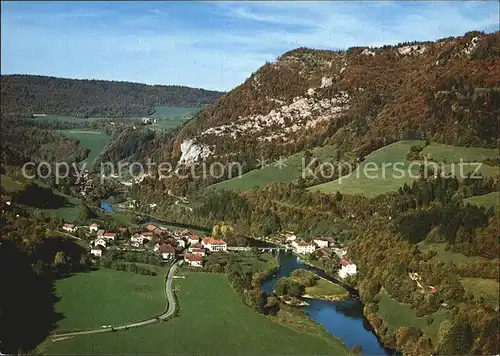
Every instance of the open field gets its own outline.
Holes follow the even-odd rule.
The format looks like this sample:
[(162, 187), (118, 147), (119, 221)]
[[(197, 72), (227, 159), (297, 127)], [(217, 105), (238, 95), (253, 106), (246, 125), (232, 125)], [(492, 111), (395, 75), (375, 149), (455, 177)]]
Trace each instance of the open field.
[(418, 244), (418, 246), (421, 252), (432, 251), (437, 251), (437, 256), (440, 261), (444, 263), (450, 263), (457, 264), (467, 262), (470, 258), (461, 253), (449, 251), (446, 250), (446, 243), (428, 243), (425, 241), (423, 241)]
[(440, 323), (448, 318), (448, 311), (441, 309), (431, 315), (433, 320), (431, 324), (427, 326), (427, 317), (417, 317), (409, 305), (402, 304), (390, 297), (383, 288), (376, 297), (378, 300), (378, 314), (386, 321), (388, 326), (391, 330), (396, 331), (398, 327), (406, 326), (408, 327), (413, 326), (422, 330), (425, 334), (429, 336), (435, 345), (437, 339), (437, 334)]
[[(334, 193), (339, 190), (342, 194), (355, 195), (361, 195), (372, 197), (396, 190), (406, 183), (411, 184), (414, 179), (418, 177), (420, 163), (407, 161), (406, 156), (412, 145), (423, 145), (424, 141), (414, 140), (402, 140), (383, 147), (367, 155), (363, 161), (352, 174), (345, 176), (333, 181), (310, 187), (309, 190), (327, 193)], [(443, 149), (443, 158), (453, 154), (454, 150), (472, 160), (474, 156), (479, 158), (487, 156), (482, 150), (487, 150), (491, 156), (491, 149), (469, 148), (454, 146), (430, 144), (430, 151), (434, 153), (436, 164), (438, 161), (440, 149)], [(498, 167), (482, 164), (479, 172), (484, 176), (493, 176), (498, 174)], [(455, 172), (456, 175), (460, 175), (460, 166), (456, 164), (445, 163), (442, 170), (446, 173)], [(474, 171), (476, 165), (463, 165), (463, 174)], [(397, 167), (392, 166), (397, 162)], [(427, 164), (433, 165), (433, 161)]]
[(61, 298), (55, 305), (55, 311), (64, 315), (57, 325), (57, 331), (69, 331), (77, 329), (98, 328), (104, 325), (116, 325), (148, 318), (159, 314), (165, 310), (164, 270), (155, 266), (148, 266), (148, 268), (157, 270), (158, 276), (145, 276), (126, 272), (107, 269), (75, 274), (68, 278), (55, 281), (56, 294)]
[(305, 291), (307, 295), (313, 298), (321, 299), (334, 298), (346, 298), (350, 295), (345, 289), (321, 277), (320, 277), (316, 285), (310, 287), (306, 287)]
[(20, 184), (10, 177), (3, 174), (0, 177), (0, 182), (2, 187), (9, 193), (15, 192), (20, 190), (23, 188)]
[(79, 140), (80, 144), (81, 145), (91, 150), (90, 151), (85, 161), (89, 170), (93, 165), (96, 159), (102, 150), (108, 142), (110, 138), (109, 136), (102, 132), (97, 131), (79, 130), (60, 130), (61, 133), (70, 139)]
[[(210, 186), (209, 189), (212, 188), (234, 190), (247, 191), (255, 187), (262, 187), (269, 184), (279, 182), (286, 183), (296, 181), (302, 174), (303, 165), (302, 160), (304, 156), (304, 152), (300, 152), (286, 158), (284, 162), (286, 166), (280, 167), (276, 166), (273, 162), (267, 162), (269, 165), (261, 169), (257, 168), (244, 174), (240, 177), (236, 177)], [(311, 152), (314, 157), (324, 161), (335, 157), (336, 149), (332, 146), (314, 148)]]
[(493, 207), (497, 210), (499, 209), (500, 203), (500, 192), (493, 192), (483, 195), (470, 197), (463, 200), (465, 204), (466, 203), (473, 204), (479, 206), (484, 206), (487, 210), (491, 207)]
[[(77, 220), (79, 216), (81, 204), (82, 203), (80, 199), (65, 194), (57, 190), (53, 190), (54, 194), (60, 198), (61, 202), (64, 202), (59, 206), (54, 208), (50, 208), (42, 209), (45, 213), (49, 214), (53, 214), (59, 218), (69, 222), (73, 222)], [(47, 185), (39, 181), (34, 181), (38, 185), (47, 189), (48, 185)]]
[(499, 150), (492, 148), (462, 147), (430, 142), (431, 143), (422, 150), (421, 154), (426, 155), (435, 161), (447, 163), (459, 163), (461, 158), (465, 162), (480, 162), (486, 159), (496, 159), (499, 155)]
[(165, 129), (169, 130), (181, 125), (188, 120), (199, 111), (202, 109), (200, 108), (188, 108), (176, 107), (160, 106), (156, 106), (155, 109), (156, 111), (149, 117), (156, 119), (157, 122), (149, 126), (154, 129)]
[[(54, 190), (54, 195), (58, 198), (58, 202), (53, 201), (51, 202), (59, 205), (52, 208), (32, 206), (39, 209), (48, 214), (53, 214), (57, 216), (57, 217), (66, 221), (74, 221), (78, 219), (80, 208), (81, 201), (78, 199)], [(9, 193), (18, 192), (23, 189), (22, 185), (10, 177), (5, 175), (1, 175), (0, 179), (2, 187)], [(48, 187), (48, 186), (38, 181), (35, 181), (36, 184), (41, 187)]]
[(111, 333), (79, 336), (72, 339), (57, 342), (47, 341), (40, 348), (48, 354), (140, 354), (199, 355), (248, 355), (281, 354), (293, 355), (316, 354), (344, 355), (350, 352), (336, 339), (300, 333), (291, 328), (278, 324), (255, 312), (243, 304), (240, 298), (230, 286), (225, 276), (221, 274), (199, 273), (187, 273), (185, 279), (175, 279), (175, 285), (180, 305), (180, 315), (169, 321), (144, 327)]
[(277, 260), (276, 256), (270, 253), (260, 253), (256, 256), (251, 252), (245, 252), (241, 251), (234, 254), (238, 259), (238, 264), (241, 266), (244, 273), (251, 271), (255, 271), (259, 270), (264, 271), (274, 267), (278, 267), (279, 264)]
[(472, 278), (462, 278), (461, 281), (463, 286), (467, 293), (470, 293), (476, 297), (483, 297), (487, 305), (497, 310), (499, 309), (499, 297), (500, 293), (499, 282), (494, 279)]
[(171, 107), (164, 105), (160, 105), (155, 107), (155, 112), (149, 117), (156, 118), (164, 118), (171, 119), (186, 118), (190, 117), (195, 114), (201, 110), (201, 108), (195, 107), (186, 108), (184, 107)]

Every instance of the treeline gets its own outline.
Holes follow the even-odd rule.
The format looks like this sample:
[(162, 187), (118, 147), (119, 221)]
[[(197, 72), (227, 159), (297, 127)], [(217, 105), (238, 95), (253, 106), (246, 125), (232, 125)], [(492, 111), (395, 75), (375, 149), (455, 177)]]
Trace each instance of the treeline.
[(108, 268), (120, 271), (122, 271), (143, 275), (157, 276), (157, 272), (140, 266), (134, 263), (127, 263), (118, 261), (114, 261), (109, 259), (103, 258), (102, 260), (98, 261), (97, 266), (100, 267)]
[(81, 80), (29, 75), (2, 75), (2, 89), (1, 93), (2, 107), (2, 114), (12, 114), (27, 118), (36, 113), (67, 115), (81, 117), (119, 117), (144, 116), (154, 113), (154, 105), (166, 105), (174, 107), (201, 107), (213, 103), (225, 93), (214, 91), (178, 86), (149, 85), (134, 83), (97, 80)]
[(129, 264), (137, 263), (141, 263), (159, 266), (163, 264), (161, 256), (158, 254), (154, 254), (143, 252), (128, 251), (114, 250), (108, 250), (103, 256), (100, 263), (117, 262), (121, 261), (126, 262)]
[(45, 129), (33, 124), (32, 120), (1, 117), (1, 138), (2, 158), (1, 163), (6, 164), (19, 165), (26, 161), (32, 161), (39, 162), (43, 161), (52, 162), (79, 162), (86, 158), (89, 150), (81, 145), (76, 141), (68, 139), (61, 134), (53, 131), (49, 129)]
[(245, 304), (260, 313), (268, 315), (277, 315), (279, 308), (279, 301), (274, 297), (269, 295), (262, 290), (261, 284), (265, 271), (262, 274), (252, 270), (244, 272), (241, 266), (238, 262), (237, 256), (221, 252), (217, 252), (210, 254), (203, 268), (204, 272), (217, 273), (225, 273), (231, 285), (234, 289), (242, 298)]
[[(499, 346), (496, 329), (498, 325), (498, 312), (491, 309), (482, 298), (473, 296), (465, 292), (460, 280), (464, 272), (462, 267), (476, 277), (489, 277), (498, 276), (498, 259), (493, 262), (480, 265), (468, 263), (460, 267), (440, 262), (434, 253), (422, 253), (418, 248), (388, 231), (379, 229), (378, 231), (371, 230), (364, 234), (363, 238), (358, 238), (349, 248), (350, 257), (355, 261), (358, 267), (358, 287), (360, 298), (365, 304), (365, 314), (385, 344), (411, 354), (428, 354), (434, 351), (445, 354), (498, 354)], [(388, 323), (377, 314), (380, 294), (384, 292), (400, 303), (410, 304), (417, 317), (425, 317), (429, 326), (433, 321), (433, 313), (442, 308), (448, 308), (451, 314), (440, 324), (437, 343), (433, 343), (428, 336), (420, 330), (392, 329)], [(418, 272), (424, 289), (423, 294), (414, 281), (409, 278), (408, 272)], [(467, 329), (466, 334), (454, 329), (459, 321)], [(425, 290), (433, 285), (435, 292)]]

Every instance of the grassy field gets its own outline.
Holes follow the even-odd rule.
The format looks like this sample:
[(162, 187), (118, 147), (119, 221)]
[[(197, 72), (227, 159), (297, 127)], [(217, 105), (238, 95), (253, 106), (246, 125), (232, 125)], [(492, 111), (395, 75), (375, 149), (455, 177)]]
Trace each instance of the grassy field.
[[(234, 190), (247, 191), (255, 187), (262, 187), (269, 184), (279, 182), (287, 183), (296, 181), (302, 175), (302, 159), (304, 155), (304, 152), (300, 152), (287, 158), (283, 163), (287, 166), (279, 167), (275, 166), (273, 162), (268, 162), (269, 165), (261, 169), (255, 169), (244, 174), (240, 177), (236, 177), (213, 185), (208, 188), (212, 188)], [(335, 157), (336, 149), (332, 146), (325, 146), (313, 149), (311, 152), (314, 157), (324, 161)]]
[(446, 250), (446, 243), (428, 243), (425, 241), (418, 243), (418, 246), (421, 252), (432, 251), (437, 251), (437, 257), (441, 262), (446, 263), (450, 263), (457, 264), (467, 262), (470, 258), (461, 253), (449, 251)]
[(102, 150), (108, 142), (110, 138), (109, 136), (102, 132), (97, 131), (79, 130), (60, 130), (60, 132), (67, 137), (74, 140), (79, 140), (81, 145), (91, 150), (90, 151), (85, 161), (89, 170), (94, 164), (96, 159)]
[(190, 108), (176, 107), (160, 106), (156, 106), (155, 109), (156, 111), (149, 117), (154, 118), (158, 121), (150, 126), (150, 127), (154, 129), (172, 129), (183, 124), (183, 123), (191, 118), (196, 113), (202, 109), (200, 108)]
[(494, 206), (495, 210), (499, 210), (500, 202), (500, 192), (494, 192), (483, 195), (470, 197), (463, 200), (465, 204), (466, 203), (473, 204), (479, 206), (483, 206), (487, 209)]
[(9, 193), (16, 192), (22, 189), (23, 188), (21, 184), (20, 184), (10, 177), (3, 174), (0, 177), (0, 182), (2, 187)]
[(57, 331), (66, 331), (78, 329), (98, 328), (104, 325), (116, 325), (156, 316), (165, 310), (164, 273), (163, 269), (152, 265), (149, 269), (154, 269), (158, 272), (158, 276), (146, 276), (125, 272), (106, 269), (72, 275), (71, 277), (56, 281), (55, 286), (57, 295), (61, 298), (55, 305), (55, 311), (64, 315), (57, 325)]
[(429, 336), (434, 344), (437, 340), (437, 334), (440, 323), (448, 317), (448, 311), (441, 309), (431, 315), (433, 320), (431, 324), (427, 326), (427, 317), (417, 317), (409, 305), (403, 304), (398, 302), (389, 296), (383, 288), (376, 297), (379, 300), (378, 305), (379, 308), (377, 313), (386, 321), (388, 326), (391, 330), (396, 331), (398, 327), (406, 326), (408, 327), (413, 326), (422, 330), (425, 334)]
[(499, 155), (499, 151), (496, 149), (469, 147), (461, 147), (436, 143), (431, 143), (423, 149), (421, 153), (422, 155), (426, 155), (434, 160), (438, 162), (453, 163), (451, 162), (459, 163), (461, 158), (465, 162), (480, 162), (486, 159), (496, 159)]
[[(185, 279), (176, 279), (175, 283), (180, 306), (180, 315), (170, 321), (139, 328), (113, 333), (80, 336), (54, 343), (47, 340), (44, 344), (46, 353), (55, 354), (137, 354), (190, 355), (257, 355), (286, 354), (300, 355), (309, 354), (339, 355), (348, 354), (347, 349), (337, 340), (333, 338), (325, 339), (319, 336), (299, 333), (291, 328), (278, 324), (255, 312), (243, 304), (240, 298), (230, 286), (225, 276), (221, 274), (188, 273)], [(130, 309), (136, 308), (134, 304)]]
[(499, 308), (499, 297), (500, 293), (499, 282), (494, 279), (472, 278), (463, 278), (461, 281), (463, 286), (467, 293), (470, 293), (476, 297), (483, 297), (486, 303), (497, 311)]
[[(353, 173), (333, 181), (310, 187), (309, 190), (327, 193), (334, 193), (339, 190), (342, 194), (353, 195), (357, 194), (372, 197), (396, 190), (405, 183), (410, 184), (418, 176), (419, 168), (419, 162), (410, 162), (405, 158), (412, 145), (423, 145), (424, 141), (414, 140), (403, 140), (383, 147), (367, 155), (364, 160)], [(443, 158), (453, 154), (453, 150), (471, 160), (476, 156), (479, 160), (485, 156), (484, 149), (492, 155), (491, 149), (467, 148), (435, 144), (431, 144), (429, 150), (434, 153), (434, 160), (438, 163), (440, 148), (443, 152)], [(483, 164), (479, 171), (484, 176), (493, 176), (498, 174), (498, 167)], [(444, 163), (443, 168), (445, 173), (455, 172), (456, 176), (460, 174), (460, 166), (456, 164)], [(472, 165), (464, 165), (462, 173), (473, 172), (476, 167)], [(397, 162), (397, 167), (391, 166)]]
[(273, 254), (269, 253), (260, 253), (256, 256), (251, 252), (245, 252), (241, 251), (233, 254), (238, 257), (238, 263), (242, 268), (243, 272), (245, 273), (249, 271), (266, 270), (275, 267), (279, 265), (277, 258)]
[(306, 287), (305, 293), (312, 298), (317, 299), (339, 298), (339, 299), (348, 297), (349, 293), (343, 288), (321, 277), (317, 282), (317, 284), (311, 287)]

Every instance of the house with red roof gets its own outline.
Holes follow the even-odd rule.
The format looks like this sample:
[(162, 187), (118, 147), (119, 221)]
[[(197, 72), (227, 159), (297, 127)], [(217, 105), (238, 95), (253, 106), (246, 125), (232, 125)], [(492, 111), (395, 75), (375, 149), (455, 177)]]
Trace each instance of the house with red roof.
[(154, 237), (154, 233), (150, 231), (146, 232), (143, 232), (140, 234), (143, 239), (150, 240)]
[(342, 259), (340, 262), (341, 268), (338, 273), (341, 278), (345, 278), (351, 275), (355, 275), (357, 272), (357, 268), (355, 264), (350, 261), (346, 259)]
[(188, 237), (187, 241), (189, 245), (193, 245), (197, 243), (199, 243), (200, 239), (199, 235), (193, 234)]
[(203, 255), (190, 253), (186, 253), (184, 257), (184, 261), (188, 263), (190, 267), (203, 267), (203, 262), (204, 258)]
[(102, 235), (102, 239), (103, 238), (107, 240), (115, 240), (117, 233), (113, 232), (106, 232)]
[(90, 233), (95, 232), (97, 232), (99, 228), (99, 226), (95, 223), (94, 223), (90, 225), (89, 228)]
[(192, 254), (196, 254), (200, 255), (205, 256), (205, 250), (202, 248), (196, 248), (190, 247), (188, 250), (188, 252)]
[(162, 258), (166, 260), (166, 259), (170, 259), (175, 257), (175, 254), (176, 252), (173, 246), (169, 244), (163, 244), (159, 246), (159, 251), (162, 255)]
[(225, 241), (223, 240), (219, 240), (208, 237), (206, 238), (202, 239), (202, 244), (203, 248), (207, 249), (210, 251), (227, 251), (227, 245)]
[(150, 224), (146, 226), (146, 230), (150, 231), (151, 232), (152, 232), (158, 228), (154, 225)]
[(76, 232), (77, 228), (74, 224), (66, 223), (64, 225), (63, 223), (62, 229), (69, 232)]

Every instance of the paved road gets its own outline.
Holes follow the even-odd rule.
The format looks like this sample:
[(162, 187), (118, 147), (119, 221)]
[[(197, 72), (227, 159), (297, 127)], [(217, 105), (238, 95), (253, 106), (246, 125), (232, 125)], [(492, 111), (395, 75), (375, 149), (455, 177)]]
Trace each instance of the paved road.
[(170, 268), (165, 285), (166, 303), (166, 312), (156, 317), (151, 318), (143, 321), (112, 327), (102, 328), (90, 330), (77, 331), (68, 333), (54, 334), (53, 337), (53, 342), (55, 338), (56, 339), (80, 335), (92, 334), (110, 332), (114, 330), (120, 330), (143, 326), (154, 323), (159, 321), (159, 319), (164, 320), (171, 316), (175, 312), (176, 304), (172, 287), (173, 277), (179, 265), (182, 264), (183, 260), (178, 261)]

